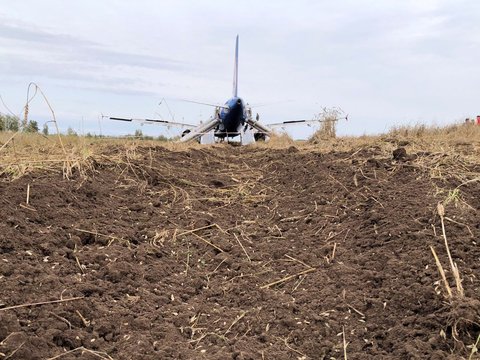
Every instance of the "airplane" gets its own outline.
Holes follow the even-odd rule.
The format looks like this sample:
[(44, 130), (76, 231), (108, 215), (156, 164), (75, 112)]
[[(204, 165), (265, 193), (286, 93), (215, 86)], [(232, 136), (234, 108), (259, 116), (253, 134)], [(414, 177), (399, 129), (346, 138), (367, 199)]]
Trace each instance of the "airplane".
[[(210, 144), (219, 141), (229, 141), (230, 138), (240, 137), (240, 144), (246, 144), (267, 140), (273, 133), (275, 128), (290, 125), (302, 123), (306, 124), (323, 122), (326, 120), (320, 119), (307, 119), (285, 121), (266, 125), (259, 122), (259, 115), (254, 119), (252, 115), (252, 108), (242, 98), (238, 96), (238, 63), (239, 37), (238, 34), (236, 38), (235, 51), (233, 86), (232, 97), (226, 101), (224, 105), (218, 105), (188, 100), (182, 100), (188, 102), (215, 107), (214, 115), (207, 121), (199, 125), (195, 125), (160, 119), (132, 119), (116, 117), (109, 117), (110, 120), (123, 121), (139, 121), (145, 123), (154, 123), (167, 126), (177, 126), (185, 128), (179, 141), (186, 142), (196, 140), (203, 144)], [(332, 121), (337, 121), (341, 119), (336, 118)], [(343, 119), (349, 119), (346, 115)]]

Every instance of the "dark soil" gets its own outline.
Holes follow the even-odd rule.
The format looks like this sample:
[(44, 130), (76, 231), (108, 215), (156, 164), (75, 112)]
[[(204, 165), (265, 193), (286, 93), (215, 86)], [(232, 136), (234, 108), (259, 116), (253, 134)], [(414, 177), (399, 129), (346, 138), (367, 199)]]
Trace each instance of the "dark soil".
[[(313, 151), (222, 146), (174, 153), (162, 148), (139, 148), (115, 163), (104, 156), (90, 162), (87, 177), (76, 174), (65, 180), (60, 172), (37, 172), (13, 181), (0, 181), (0, 358), (17, 359), (101, 359), (344, 359), (344, 349), (349, 359), (467, 359), (480, 331), (480, 248), (480, 182), (467, 183), (446, 205), (446, 231), (452, 254), (463, 279), (465, 297), (448, 301), (429, 246), (434, 246), (453, 286), (436, 206), (447, 195), (442, 189), (451, 190), (460, 184), (453, 175), (433, 178), (428, 167), (417, 165), (430, 154), (392, 159), (375, 148), (349, 153), (322, 153)], [(66, 301), (11, 309), (10, 306), (57, 300)], [(28, 183), (30, 187), (29, 205), (25, 204)], [(124, 150), (112, 148), (110, 156)]]

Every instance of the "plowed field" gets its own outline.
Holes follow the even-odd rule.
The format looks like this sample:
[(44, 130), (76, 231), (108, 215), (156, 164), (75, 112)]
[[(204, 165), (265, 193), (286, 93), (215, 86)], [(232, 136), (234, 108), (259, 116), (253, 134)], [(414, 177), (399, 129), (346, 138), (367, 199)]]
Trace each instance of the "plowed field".
[[(441, 359), (478, 358), (472, 347), (480, 333), (480, 197), (479, 166), (438, 153), (391, 153), (374, 146), (347, 152), (329, 152), (293, 147), (282, 149), (222, 146), (173, 151), (160, 147), (141, 147), (128, 151), (118, 147), (90, 159), (81, 172), (75, 168), (67, 179), (62, 168), (35, 171), (13, 180), (4, 175), (0, 187), (0, 358), (19, 359), (368, 359)], [(463, 298), (457, 291), (445, 247), (441, 219), (436, 209), (440, 201), (445, 207), (444, 225), (453, 261), (457, 264), (464, 289)], [(435, 249), (453, 293), (449, 299), (430, 247)], [(121, 160), (111, 161), (113, 154)]]

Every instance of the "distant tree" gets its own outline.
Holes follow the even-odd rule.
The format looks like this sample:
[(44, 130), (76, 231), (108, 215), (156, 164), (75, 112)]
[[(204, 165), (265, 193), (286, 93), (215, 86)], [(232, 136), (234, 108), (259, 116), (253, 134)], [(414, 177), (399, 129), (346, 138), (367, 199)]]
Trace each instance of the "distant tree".
[(43, 125), (42, 132), (45, 136), (49, 135), (49, 129), (47, 124), (46, 123)]
[(37, 121), (33, 120), (31, 120), (26, 124), (28, 125), (24, 128), (24, 132), (32, 133), (36, 133), (39, 131), (39, 127)]
[(0, 131), (18, 131), (19, 127), (19, 121), (18, 117), (9, 115), (6, 115), (0, 114)]
[(143, 138), (143, 134), (142, 130), (138, 129), (136, 130), (135, 131), (134, 136), (137, 138)]
[(77, 132), (75, 131), (70, 127), (68, 127), (67, 131), (67, 135), (70, 136), (78, 136)]
[(18, 131), (19, 131), (20, 123), (20, 119), (16, 116), (7, 115), (6, 118), (7, 120), (6, 125), (7, 123), (6, 130), (15, 132)]

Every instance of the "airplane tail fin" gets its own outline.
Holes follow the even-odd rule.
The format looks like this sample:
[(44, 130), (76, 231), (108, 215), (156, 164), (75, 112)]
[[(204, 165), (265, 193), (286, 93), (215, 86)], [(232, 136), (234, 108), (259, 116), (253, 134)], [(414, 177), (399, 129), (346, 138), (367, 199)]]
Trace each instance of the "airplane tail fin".
[(237, 97), (238, 95), (238, 53), (239, 41), (239, 37), (238, 34), (236, 38), (235, 57), (234, 69), (233, 88), (233, 97)]

